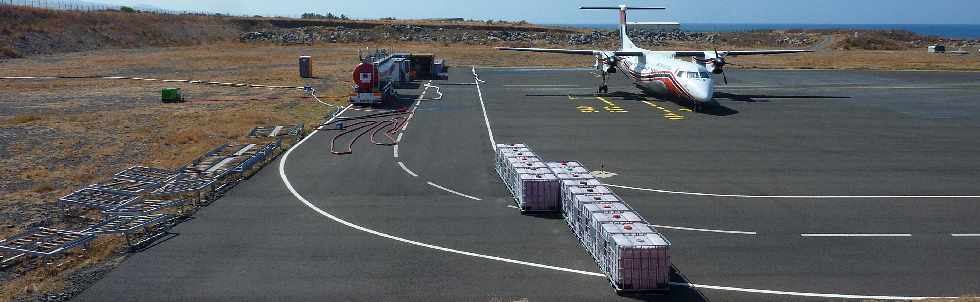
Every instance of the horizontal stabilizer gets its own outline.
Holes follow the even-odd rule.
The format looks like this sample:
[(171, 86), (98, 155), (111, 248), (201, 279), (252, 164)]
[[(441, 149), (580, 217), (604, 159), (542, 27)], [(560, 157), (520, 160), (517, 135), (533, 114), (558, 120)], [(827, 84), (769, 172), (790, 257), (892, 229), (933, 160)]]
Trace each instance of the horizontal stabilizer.
[(580, 9), (587, 10), (620, 10), (625, 8), (627, 10), (666, 10), (666, 7), (628, 7), (630, 6), (622, 7), (614, 7), (610, 6), (608, 7), (580, 7)]

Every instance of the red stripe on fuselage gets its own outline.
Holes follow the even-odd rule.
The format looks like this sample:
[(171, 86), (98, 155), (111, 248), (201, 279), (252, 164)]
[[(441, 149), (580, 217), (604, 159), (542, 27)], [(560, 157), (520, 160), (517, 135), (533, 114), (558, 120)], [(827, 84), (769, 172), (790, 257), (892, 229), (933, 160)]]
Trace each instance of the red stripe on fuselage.
[[(638, 73), (629, 66), (627, 61), (621, 61), (622, 65), (620, 69), (625, 71), (628, 76), (635, 81), (640, 82), (650, 82), (643, 79), (645, 78), (649, 78), (664, 84), (668, 91), (676, 96), (690, 100), (695, 100), (691, 95), (675, 77), (673, 73), (669, 71), (658, 71), (653, 73), (645, 74)], [(668, 78), (659, 78), (654, 76), (655, 73), (663, 73), (668, 75)]]

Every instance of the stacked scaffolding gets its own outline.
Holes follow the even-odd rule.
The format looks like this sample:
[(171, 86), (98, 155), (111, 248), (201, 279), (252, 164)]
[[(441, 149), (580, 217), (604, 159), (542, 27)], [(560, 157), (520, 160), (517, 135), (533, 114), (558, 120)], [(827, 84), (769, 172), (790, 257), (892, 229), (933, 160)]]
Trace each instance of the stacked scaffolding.
[(608, 277), (614, 288), (620, 292), (651, 291), (669, 290), (669, 278), (671, 269), (668, 251), (670, 242), (608, 187), (603, 185), (579, 162), (542, 162), (525, 144), (497, 145), (496, 167), (499, 174), (520, 204), (522, 197), (519, 190), (520, 176), (543, 172), (541, 165), (555, 178), (560, 200), (555, 208), (562, 212), (569, 227), (580, 243), (593, 257), (602, 272)]
[(4, 240), (0, 240), (0, 251), (17, 255), (50, 256), (59, 254), (76, 247), (82, 246), (95, 239), (95, 235), (87, 233), (58, 229), (41, 227), (32, 229)]
[[(297, 140), (303, 136), (303, 124), (287, 126), (277, 126), (267, 129), (260, 127), (253, 130), (249, 136), (264, 137), (261, 142), (223, 145), (208, 152), (180, 169), (172, 170), (140, 166), (134, 166), (117, 173), (108, 181), (88, 186), (58, 199), (59, 203), (67, 209), (68, 216), (87, 219), (88, 227), (80, 231), (75, 231), (41, 227), (29, 230), (0, 242), (0, 267), (5, 267), (29, 256), (51, 257), (86, 244), (98, 236), (107, 235), (123, 235), (131, 248), (142, 246), (167, 234), (167, 230), (200, 207), (209, 204), (241, 181), (251, 176), (279, 155), (283, 148), (283, 139)], [(92, 213), (97, 213), (98, 217), (87, 217)]]
[(253, 129), (248, 135), (250, 138), (261, 139), (272, 139), (281, 140), (283, 146), (290, 146), (294, 144), (304, 137), (305, 133), (304, 124), (300, 123), (301, 124), (289, 125), (260, 126)]

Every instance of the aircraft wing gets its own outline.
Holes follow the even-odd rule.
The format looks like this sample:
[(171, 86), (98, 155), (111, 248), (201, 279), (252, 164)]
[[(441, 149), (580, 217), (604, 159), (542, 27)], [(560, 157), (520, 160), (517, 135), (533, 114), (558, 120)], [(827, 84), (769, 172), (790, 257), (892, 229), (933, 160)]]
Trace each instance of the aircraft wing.
[[(749, 50), (747, 51), (719, 51), (718, 53), (723, 56), (734, 56), (757, 55), (763, 55), (786, 54), (799, 53), (814, 52), (811, 50)], [(692, 56), (709, 58), (710, 57), (714, 57), (714, 51), (676, 51), (674, 56), (685, 57)]]
[(596, 55), (602, 53), (602, 51), (594, 50), (583, 50), (561, 49), (532, 48), (516, 48), (502, 47), (498, 47), (497, 50), (514, 51), (532, 52), (549, 53), (568, 54), (587, 55)]
[(643, 56), (643, 53), (639, 51), (612, 51), (590, 50), (557, 49), (535, 48), (520, 48), (498, 47), (497, 50), (531, 52), (550, 53), (565, 54), (588, 55), (603, 55), (606, 57), (618, 56), (616, 57), (635, 56)]

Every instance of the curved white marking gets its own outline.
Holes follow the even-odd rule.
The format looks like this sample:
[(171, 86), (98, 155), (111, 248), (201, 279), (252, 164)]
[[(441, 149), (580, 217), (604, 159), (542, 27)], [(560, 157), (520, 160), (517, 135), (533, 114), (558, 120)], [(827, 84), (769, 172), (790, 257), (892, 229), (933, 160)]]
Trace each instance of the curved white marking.
[(676, 286), (683, 286), (698, 289), (700, 288), (707, 289), (751, 293), (794, 296), (830, 298), (847, 299), (860, 299), (883, 300), (913, 300), (936, 299), (957, 299), (960, 297), (922, 297), (900, 296), (884, 296), (862, 295), (834, 294), (816, 293), (798, 292), (754, 289), (733, 287), (706, 285), (701, 284), (685, 283), (672, 282), (669, 284)]
[(722, 194), (694, 192), (674, 191), (658, 189), (643, 188), (609, 184), (604, 184), (607, 186), (626, 189), (669, 194), (713, 197), (742, 198), (767, 198), (790, 199), (874, 199), (897, 198), (912, 198), (935, 199), (965, 199), (980, 198), (980, 195), (754, 195), (732, 194)]
[(430, 181), (427, 181), (427, 184), (450, 193), (463, 197), (479, 201), (483, 199), (472, 196), (455, 191), (439, 185), (434, 183)]
[(494, 137), (488, 116), (485, 106), (480, 85), (481, 82), (485, 82), (479, 79), (474, 66), (472, 66), (472, 70), (475, 82), (477, 89), (482, 112), (485, 121), (492, 150), (496, 151), (496, 145)]
[(650, 225), (656, 228), (671, 229), (678, 230), (691, 231), (708, 232), (719, 233), (732, 234), (753, 235), (757, 235), (757, 232), (745, 231), (716, 230), (716, 229), (691, 228), (687, 227), (667, 226), (663, 225)]
[[(456, 254), (503, 262), (578, 274), (606, 278), (604, 274), (530, 262), (458, 250), (407, 239), (381, 232), (346, 221), (321, 209), (306, 199), (295, 190), (288, 179), (285, 172), (285, 165), (291, 152), (299, 147), (319, 131), (315, 129), (305, 138), (297, 143), (283, 154), (278, 167), (280, 176), (288, 191), (303, 204), (321, 215), (351, 228), (381, 237), (417, 246)], [(905, 300), (940, 299), (955, 299), (959, 297), (913, 297), (891, 296), (874, 296), (812, 293), (766, 290), (684, 283), (671, 282), (671, 285), (688, 287), (697, 289), (699, 288), (750, 293), (814, 297), (821, 297), (855, 299)], [(353, 106), (349, 105), (325, 123), (329, 123)], [(488, 132), (490, 129), (487, 119)], [(495, 148), (495, 144), (491, 145)]]
[[(291, 152), (300, 146), (310, 138), (316, 134), (319, 130), (314, 130), (311, 134), (299, 142), (284, 153), (278, 167), (280, 176), (285, 186), (292, 195), (305, 205), (321, 215), (351, 228), (381, 237), (417, 246), (457, 254), (491, 260), (546, 269), (599, 277), (605, 277), (605, 275), (600, 273), (578, 270), (512, 259), (458, 250), (440, 246), (407, 239), (378, 231), (349, 222), (331, 214), (321, 209), (300, 195), (291, 184), (286, 175), (285, 170), (285, 165)], [(332, 118), (325, 123), (332, 122)]]
[(886, 234), (882, 233), (878, 234), (865, 234), (843, 233), (808, 233), (799, 235), (802, 237), (912, 237), (912, 234), (905, 233), (903, 234)]
[(399, 161), (397, 163), (405, 172), (414, 177), (418, 177), (418, 175), (406, 167), (403, 162)]

